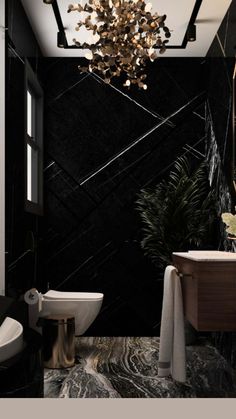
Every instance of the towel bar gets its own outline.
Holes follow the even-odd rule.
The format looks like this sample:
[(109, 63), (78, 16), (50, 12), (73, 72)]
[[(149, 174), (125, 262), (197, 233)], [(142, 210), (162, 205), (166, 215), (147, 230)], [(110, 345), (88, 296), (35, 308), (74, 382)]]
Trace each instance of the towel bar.
[(190, 274), (184, 274), (177, 271), (177, 275), (181, 278), (186, 277), (192, 277), (192, 275)]

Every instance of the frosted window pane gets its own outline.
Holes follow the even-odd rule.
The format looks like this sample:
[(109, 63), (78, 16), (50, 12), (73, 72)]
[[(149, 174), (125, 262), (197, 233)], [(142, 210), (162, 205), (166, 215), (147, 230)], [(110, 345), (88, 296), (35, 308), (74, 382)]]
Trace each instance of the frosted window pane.
[(38, 151), (34, 149), (28, 144), (27, 145), (27, 200), (36, 203), (38, 202)]
[(30, 92), (28, 90), (27, 93), (27, 132), (30, 137), (32, 137), (32, 96)]
[(28, 143), (27, 146), (27, 200), (32, 201), (32, 148)]

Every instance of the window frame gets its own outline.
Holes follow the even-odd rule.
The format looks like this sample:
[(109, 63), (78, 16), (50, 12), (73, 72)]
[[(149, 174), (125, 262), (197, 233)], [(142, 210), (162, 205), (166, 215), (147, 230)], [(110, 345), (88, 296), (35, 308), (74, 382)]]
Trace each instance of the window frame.
[(233, 160), (232, 167), (232, 172), (234, 191), (236, 197), (236, 58), (235, 60), (233, 73), (232, 88), (232, 140), (233, 138), (232, 145), (232, 162)]
[[(43, 103), (44, 97), (42, 88), (28, 61), (26, 59), (25, 64), (25, 99), (24, 107), (25, 123), (24, 157), (25, 179), (25, 210), (36, 215), (43, 215)], [(37, 167), (31, 166), (32, 185), (36, 185), (37, 191), (37, 202), (28, 199), (28, 146), (30, 146), (32, 150), (37, 152)], [(31, 94), (33, 102), (32, 124), (33, 136), (28, 135), (28, 91)]]

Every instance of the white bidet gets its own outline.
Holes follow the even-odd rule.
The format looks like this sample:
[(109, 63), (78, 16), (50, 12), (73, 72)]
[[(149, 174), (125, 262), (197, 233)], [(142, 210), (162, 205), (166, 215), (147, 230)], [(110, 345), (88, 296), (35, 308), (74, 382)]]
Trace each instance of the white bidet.
[(22, 351), (24, 345), (23, 338), (23, 328), (21, 324), (15, 320), (7, 316), (0, 327), (0, 362), (3, 362), (11, 358), (17, 354)]

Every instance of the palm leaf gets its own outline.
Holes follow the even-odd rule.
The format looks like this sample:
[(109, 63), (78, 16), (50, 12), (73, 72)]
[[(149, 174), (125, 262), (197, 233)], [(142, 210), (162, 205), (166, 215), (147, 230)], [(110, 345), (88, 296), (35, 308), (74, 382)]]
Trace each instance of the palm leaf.
[(193, 171), (187, 158), (185, 157), (179, 157), (176, 162), (173, 169), (169, 175), (168, 181), (162, 181), (153, 189), (142, 189), (138, 197), (137, 204), (137, 209), (141, 217), (142, 222), (143, 238), (141, 244), (145, 254), (156, 264), (162, 267), (171, 262), (171, 255), (173, 251), (183, 251), (187, 250), (191, 247), (207, 246), (209, 239), (212, 224), (216, 217), (216, 203), (214, 191), (210, 191), (205, 163), (200, 164), (198, 168)]

